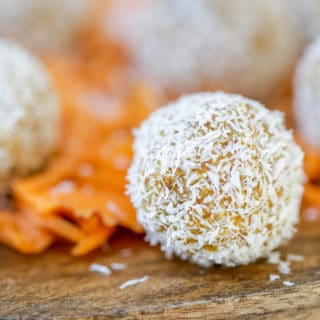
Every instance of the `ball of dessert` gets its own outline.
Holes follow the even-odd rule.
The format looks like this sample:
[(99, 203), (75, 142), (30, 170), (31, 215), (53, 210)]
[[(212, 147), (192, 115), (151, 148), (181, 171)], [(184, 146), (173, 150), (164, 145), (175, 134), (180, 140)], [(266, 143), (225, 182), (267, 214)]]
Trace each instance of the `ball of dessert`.
[(169, 90), (173, 89), (179, 92), (193, 91), (204, 88), (223, 88), (224, 90), (238, 92), (253, 97), (264, 97), (278, 88), (279, 84), (286, 78), (295, 61), (299, 46), (299, 38), (295, 29), (296, 24), (282, 3), (277, 0), (235, 0), (231, 1), (219, 0), (177, 0), (145, 1), (137, 5), (137, 1), (128, 8), (128, 0), (116, 0), (111, 8), (107, 17), (107, 30), (127, 45), (134, 58), (136, 69), (157, 84)]
[(320, 35), (320, 1), (318, 0), (284, 0), (289, 10), (292, 10), (292, 14), (294, 14), (296, 18), (299, 30), (302, 34), (303, 38), (308, 41), (314, 39)]
[(297, 67), (295, 76), (294, 107), (296, 123), (302, 139), (304, 143), (316, 149), (320, 149), (320, 129), (319, 127), (320, 119), (320, 43), (320, 38), (312, 43), (306, 50)]
[(22, 48), (8, 41), (0, 40), (0, 47), (0, 157), (0, 193), (6, 191), (10, 182), (13, 177), (26, 175), (40, 168), (46, 161), (53, 151), (57, 141), (59, 133), (59, 102), (51, 84), (50, 79), (46, 71), (36, 59)]
[(53, 50), (58, 50), (68, 45), (83, 21), (86, 9), (91, 1), (83, 0), (11, 0), (7, 1), (0, 1), (0, 35), (11, 38), (31, 49), (41, 52), (49, 52)]
[(135, 131), (134, 160), (128, 174), (128, 192), (137, 211), (139, 221), (146, 231), (147, 239), (152, 245), (159, 244), (167, 256), (175, 255), (203, 266), (218, 264), (232, 266), (250, 263), (261, 257), (265, 257), (275, 248), (293, 236), (299, 215), (299, 209), (303, 188), (304, 173), (302, 167), (303, 153), (294, 140), (291, 132), (285, 129), (283, 115), (279, 112), (272, 112), (259, 103), (241, 96), (221, 93), (201, 93), (186, 96), (156, 111)]

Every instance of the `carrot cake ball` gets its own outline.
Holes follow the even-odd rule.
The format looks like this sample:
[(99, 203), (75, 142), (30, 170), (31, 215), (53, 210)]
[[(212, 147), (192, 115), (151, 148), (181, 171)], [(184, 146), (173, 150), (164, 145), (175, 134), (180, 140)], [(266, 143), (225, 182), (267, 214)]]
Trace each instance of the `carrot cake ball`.
[(78, 29), (82, 22), (85, 14), (85, 10), (90, 2), (86, 0), (5, 0), (0, 2), (0, 35), (12, 38), (18, 42), (38, 52), (46, 52), (63, 48), (71, 41), (74, 34)]
[(23, 176), (40, 168), (48, 158), (54, 149), (58, 137), (59, 105), (57, 97), (53, 89), (47, 72), (35, 58), (23, 49), (16, 45), (5, 40), (0, 40), (0, 152), (0, 194), (6, 191), (12, 178), (18, 176)]
[(299, 29), (302, 33), (305, 40), (310, 40), (314, 39), (320, 35), (320, 0), (284, 0), (289, 10), (293, 9), (293, 13), (296, 17)]
[(287, 75), (295, 60), (299, 46), (299, 40), (295, 28), (295, 24), (282, 3), (277, 0), (234, 0), (230, 1), (220, 0), (172, 0), (150, 1), (134, 1), (129, 8), (130, 0), (116, 0), (111, 8), (107, 17), (107, 30), (112, 35), (122, 40), (132, 52), (138, 71), (154, 81), (159, 85), (167, 89), (172, 89), (183, 92), (196, 90), (205, 87), (214, 88), (218, 87), (230, 91), (235, 91), (253, 97), (264, 97), (278, 87), (281, 82)]
[(303, 141), (310, 146), (320, 150), (320, 130), (319, 126), (320, 122), (320, 38), (307, 48), (297, 67), (295, 78), (294, 103), (294, 107), (296, 118), (296, 122)]
[(303, 187), (304, 174), (302, 169), (303, 153), (295, 143), (291, 132), (285, 129), (283, 115), (279, 112), (272, 112), (259, 103), (237, 95), (221, 93), (201, 93), (186, 96), (156, 111), (135, 131), (134, 160), (128, 174), (128, 192), (137, 211), (139, 221), (145, 229), (148, 241), (153, 245), (159, 244), (168, 257), (174, 254), (182, 258), (206, 267), (216, 264), (232, 266), (250, 263), (261, 257), (266, 257), (275, 248), (293, 236), (299, 215), (299, 210)]

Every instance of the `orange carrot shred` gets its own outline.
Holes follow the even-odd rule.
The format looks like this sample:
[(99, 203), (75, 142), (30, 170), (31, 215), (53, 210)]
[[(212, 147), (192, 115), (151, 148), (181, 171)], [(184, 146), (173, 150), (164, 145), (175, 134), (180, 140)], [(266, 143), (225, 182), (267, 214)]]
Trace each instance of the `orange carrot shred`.
[[(59, 151), (44, 170), (32, 176), (13, 181), (11, 187), (15, 210), (0, 212), (0, 241), (22, 253), (41, 253), (57, 240), (63, 239), (73, 244), (71, 254), (77, 256), (86, 254), (103, 245), (116, 230), (118, 225), (139, 233), (143, 231), (137, 220), (134, 208), (125, 194), (126, 176), (133, 154), (132, 146), (133, 138), (131, 131), (158, 105), (159, 99), (150, 87), (142, 83), (132, 84), (125, 69), (127, 62), (126, 54), (116, 45), (105, 40), (98, 30), (96, 25), (96, 19), (92, 19), (92, 25), (86, 26), (78, 40), (78, 51), (43, 57), (52, 77), (62, 105), (62, 113), (61, 136), (59, 144)], [(104, 98), (103, 105), (109, 113), (99, 112), (95, 106), (93, 97), (97, 93)], [(108, 108), (109, 100), (114, 101), (115, 106)]]
[(81, 256), (86, 254), (96, 249), (104, 244), (113, 233), (116, 230), (113, 228), (101, 227), (97, 229), (92, 234), (86, 237), (82, 240), (72, 249), (71, 254), (75, 256)]

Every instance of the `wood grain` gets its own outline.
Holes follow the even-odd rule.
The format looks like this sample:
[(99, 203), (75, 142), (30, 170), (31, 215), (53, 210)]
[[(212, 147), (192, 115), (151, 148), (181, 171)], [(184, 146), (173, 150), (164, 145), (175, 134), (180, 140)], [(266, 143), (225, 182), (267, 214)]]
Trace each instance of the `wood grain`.
[[(268, 278), (270, 273), (277, 273), (277, 267), (261, 261), (252, 265), (234, 268), (215, 267), (205, 270), (193, 265), (176, 260), (166, 261), (158, 248), (151, 248), (140, 238), (131, 234), (117, 234), (108, 252), (94, 254), (84, 258), (73, 258), (68, 255), (65, 246), (56, 246), (40, 257), (24, 257), (3, 247), (0, 248), (0, 319), (187, 319), (320, 319), (320, 220), (316, 222), (302, 222), (299, 227), (299, 232), (289, 245), (281, 250), (284, 255), (288, 252), (305, 256), (304, 262), (293, 262), (291, 275), (281, 277), (281, 280), (270, 282)], [(127, 264), (127, 268), (107, 276), (89, 271), (89, 265), (94, 262), (109, 265), (114, 262), (122, 262)], [(147, 282), (121, 290), (118, 287), (127, 280), (144, 276), (150, 276)], [(283, 287), (282, 280), (295, 281), (295, 287)], [(122, 249), (131, 247), (131, 257), (124, 257)]]

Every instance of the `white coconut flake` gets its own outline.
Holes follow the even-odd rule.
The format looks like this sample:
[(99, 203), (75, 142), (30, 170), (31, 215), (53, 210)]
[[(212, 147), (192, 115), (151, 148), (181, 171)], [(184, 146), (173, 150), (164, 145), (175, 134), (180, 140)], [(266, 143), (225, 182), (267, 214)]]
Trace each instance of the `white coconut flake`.
[(269, 277), (269, 281), (271, 281), (272, 282), (280, 279), (280, 276), (276, 274), (270, 274)]
[(295, 282), (289, 281), (283, 281), (283, 285), (287, 287), (291, 287), (295, 285)]
[(121, 289), (121, 290), (126, 288), (130, 286), (134, 286), (135, 285), (140, 284), (147, 281), (149, 278), (149, 276), (145, 276), (141, 278), (132, 279), (125, 282), (118, 287)]
[(126, 269), (127, 265), (124, 263), (112, 263), (110, 266), (112, 270), (122, 270)]
[(320, 114), (320, 89), (319, 91), (320, 83), (320, 38), (319, 38), (311, 44), (306, 50), (299, 63), (296, 70), (295, 78), (294, 105), (295, 117), (300, 135), (304, 143), (309, 145), (318, 150), (320, 149), (320, 132), (319, 128)]
[(91, 264), (89, 270), (95, 272), (100, 273), (105, 275), (109, 275), (108, 276), (112, 274), (112, 273), (111, 269), (107, 266), (100, 264), (96, 263), (92, 263), (94, 264)]
[(287, 261), (292, 262), (302, 262), (304, 261), (304, 257), (303, 256), (289, 253), (287, 256)]
[(290, 262), (288, 261), (280, 261), (278, 265), (278, 271), (282, 274), (286, 274), (286, 275), (290, 274), (291, 270), (290, 266)]
[(156, 111), (135, 131), (134, 158), (128, 174), (128, 193), (137, 212), (138, 221), (146, 231), (146, 239), (153, 245), (160, 244), (167, 257), (174, 255), (206, 267), (216, 264), (231, 266), (250, 263), (261, 257), (268, 257), (273, 250), (292, 237), (296, 230), (294, 226), (298, 221), (304, 179), (303, 166), (303, 154), (299, 146), (295, 143), (291, 132), (285, 129), (283, 115), (278, 112), (270, 111), (258, 102), (236, 95), (220, 93), (203, 93), (188, 95)]
[(267, 263), (270, 264), (279, 264), (280, 260), (280, 252), (276, 251), (270, 253), (267, 259)]

